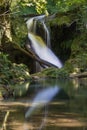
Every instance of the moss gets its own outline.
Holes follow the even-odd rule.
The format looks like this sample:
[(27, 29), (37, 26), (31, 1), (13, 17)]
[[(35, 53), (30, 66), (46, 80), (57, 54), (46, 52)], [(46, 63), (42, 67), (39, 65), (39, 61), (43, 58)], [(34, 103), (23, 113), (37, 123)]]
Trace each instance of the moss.
[(27, 34), (27, 29), (26, 24), (23, 18), (21, 16), (20, 18), (16, 17), (17, 18), (12, 18), (11, 21), (11, 27), (12, 37), (12, 41), (17, 44), (21, 46), (24, 46), (26, 40)]
[(49, 23), (51, 26), (56, 25), (60, 26), (65, 25), (69, 26), (73, 23), (71, 22), (74, 22), (76, 18), (76, 15), (72, 12), (69, 12), (65, 13), (57, 13), (55, 18), (54, 18), (50, 21), (49, 22)]
[(72, 64), (73, 61), (72, 60), (68, 60), (68, 62), (67, 60), (64, 66), (65, 70), (67, 70), (69, 74), (73, 72), (74, 71), (73, 62)]
[(26, 65), (22, 64), (18, 64), (14, 63), (11, 62), (8, 57), (10, 56), (6, 55), (8, 54), (0, 53), (0, 83), (5, 84), (15, 83), (16, 82), (25, 81), (26, 79), (30, 79), (29, 71)]
[(53, 78), (64, 79), (69, 77), (69, 74), (67, 70), (65, 69), (67, 68), (62, 68), (60, 69), (51, 67), (46, 69), (45, 69), (42, 71), (38, 73), (33, 74), (32, 77), (37, 76), (41, 78), (45, 77), (49, 78)]
[(79, 73), (77, 72), (87, 71), (87, 39), (85, 31), (84, 33), (82, 33), (76, 37), (74, 37), (74, 38), (71, 45), (71, 53), (70, 58), (66, 61), (66, 65), (65, 65), (67, 68), (71, 73), (74, 72)]
[(69, 25), (71, 22), (70, 18), (66, 16), (61, 16), (63, 17), (58, 17), (54, 19), (50, 22), (52, 24), (50, 25), (55, 25), (56, 24), (60, 26), (64, 24)]

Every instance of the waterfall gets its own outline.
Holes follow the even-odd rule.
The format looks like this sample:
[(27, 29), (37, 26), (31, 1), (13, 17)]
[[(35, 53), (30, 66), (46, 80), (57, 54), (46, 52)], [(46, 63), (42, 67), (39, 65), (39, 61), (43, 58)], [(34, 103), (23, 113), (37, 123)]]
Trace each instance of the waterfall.
[(63, 67), (62, 66), (61, 62), (60, 61), (51, 50), (51, 49), (47, 47), (41, 37), (38, 36), (31, 33), (28, 33), (28, 37), (30, 40), (32, 44), (32, 49), (33, 47), (35, 52), (38, 56), (38, 57), (42, 58), (41, 59), (53, 64), (59, 68)]
[(34, 17), (30, 19), (26, 22), (27, 26), (29, 32), (33, 32), (34, 28), (33, 27), (34, 21), (33, 23), (34, 18)]
[[(58, 57), (56, 56), (50, 48), (51, 48), (50, 39), (50, 34), (48, 29), (45, 23), (45, 18), (46, 16), (44, 15), (40, 15), (42, 16), (36, 16), (32, 18), (31, 18), (26, 22), (28, 30), (28, 39), (30, 40), (31, 44), (32, 47), (37, 56), (41, 59), (55, 65), (56, 67), (61, 68), (62, 66), (62, 64)], [(42, 24), (43, 28), (45, 31), (45, 39), (46, 39), (44, 43), (43, 39), (39, 36), (37, 34), (37, 30), (36, 32), (37, 28), (37, 23), (38, 21)], [(41, 66), (36, 62), (36, 70), (38, 66), (39, 67), (39, 71), (41, 70)], [(38, 71), (37, 69), (36, 71)]]
[[(45, 16), (46, 15), (42, 15), (40, 16), (36, 16), (31, 18), (26, 22), (28, 30), (28, 32), (32, 32), (32, 33), (36, 34), (37, 26), (38, 19), (39, 21), (42, 20)], [(36, 72), (41, 71), (42, 68), (38, 62), (35, 62), (35, 70)]]
[(44, 21), (43, 22), (42, 21), (45, 32), (45, 36), (47, 47), (51, 48), (50, 35), (50, 33)]
[(36, 16), (32, 18), (31, 18), (26, 22), (28, 30), (28, 31), (33, 33), (36, 34), (37, 24), (38, 20), (41, 24), (42, 23), (44, 29), (45, 35), (45, 39), (46, 43), (49, 48), (51, 47), (50, 38), (50, 34), (48, 29), (45, 23), (45, 15), (40, 15), (42, 16)]
[(38, 21), (42, 21), (43, 18), (44, 20), (45, 15), (40, 15), (42, 16), (36, 16), (31, 18), (26, 22), (27, 26), (29, 32), (36, 33), (37, 20)]

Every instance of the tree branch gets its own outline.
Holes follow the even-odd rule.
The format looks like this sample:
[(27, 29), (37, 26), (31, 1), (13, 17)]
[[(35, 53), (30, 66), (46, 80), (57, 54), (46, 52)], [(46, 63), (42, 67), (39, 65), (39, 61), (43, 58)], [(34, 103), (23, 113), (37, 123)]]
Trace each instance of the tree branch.
[(42, 59), (38, 56), (37, 57), (37, 53), (36, 55), (35, 52), (29, 48), (28, 44), (25, 44), (26, 49), (28, 50), (29, 54), (31, 54), (31, 58), (32, 58), (38, 62), (40, 63), (40, 65), (44, 67), (44, 66), (53, 67), (59, 68), (57, 66)]
[(6, 125), (7, 121), (10, 111), (7, 111), (4, 118), (4, 121), (3, 121), (1, 130), (6, 130)]
[(26, 50), (22, 48), (18, 45), (15, 43), (14, 42), (15, 47), (30, 57), (36, 61), (40, 63), (40, 65), (44, 67), (44, 66), (53, 67), (59, 68), (53, 64), (41, 59), (30, 49), (29, 48), (27, 45), (27, 43), (25, 46), (27, 50)]
[(70, 78), (75, 78), (75, 77), (79, 78), (83, 78), (87, 77), (87, 72), (83, 72), (83, 73), (76, 74), (72, 74), (71, 73)]

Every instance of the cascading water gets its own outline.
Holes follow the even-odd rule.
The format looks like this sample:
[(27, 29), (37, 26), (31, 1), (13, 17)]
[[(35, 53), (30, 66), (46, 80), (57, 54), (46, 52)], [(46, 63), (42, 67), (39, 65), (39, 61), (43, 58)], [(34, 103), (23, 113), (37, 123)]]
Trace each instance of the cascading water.
[(37, 24), (38, 20), (39, 21), (42, 23), (44, 31), (45, 31), (45, 41), (48, 47), (50, 48), (51, 46), (50, 38), (50, 34), (48, 29), (45, 23), (45, 18), (44, 20), (45, 16), (46, 15), (41, 15), (43, 16), (38, 16), (31, 18), (26, 22), (28, 30), (28, 31), (33, 33), (36, 34)]
[(27, 26), (29, 32), (36, 33), (37, 20), (38, 21), (42, 21), (43, 18), (44, 20), (45, 15), (40, 15), (42, 16), (36, 16), (31, 18), (26, 22)]
[(45, 32), (45, 36), (47, 47), (51, 48), (50, 35), (49, 31), (44, 21), (43, 22), (42, 21)]
[[(40, 15), (42, 16), (38, 16), (31, 18), (26, 22), (28, 30), (28, 37), (31, 43), (31, 45), (34, 51), (39, 58), (52, 64), (59, 68), (63, 67), (62, 66), (62, 63), (61, 62), (52, 51), (50, 48), (51, 47), (50, 40), (50, 34), (47, 27), (45, 23), (45, 15)], [(36, 33), (37, 26), (37, 22), (38, 20), (41, 24), (42, 22), (43, 27), (45, 31), (45, 35), (46, 41), (45, 39), (46, 43), (44, 43), (41, 37), (36, 35), (37, 31)], [(39, 65), (39, 72), (41, 69), (41, 68)], [(37, 67), (38, 65), (36, 65), (36, 69)], [(38, 71), (37, 69), (36, 71)]]
[[(44, 15), (40, 16), (38, 16), (31, 18), (26, 22), (28, 30), (28, 32), (32, 32), (32, 33), (36, 34), (37, 26), (37, 21), (42, 19), (46, 16)], [(42, 68), (38, 62), (35, 62), (35, 70), (36, 72), (41, 71)]]
[(53, 64), (59, 68), (63, 67), (62, 66), (61, 62), (60, 61), (50, 49), (46, 46), (41, 38), (41, 37), (38, 36), (31, 33), (28, 33), (28, 37), (30, 40), (32, 44), (32, 49), (33, 47), (35, 52), (38, 56), (38, 57), (42, 58), (41, 59)]

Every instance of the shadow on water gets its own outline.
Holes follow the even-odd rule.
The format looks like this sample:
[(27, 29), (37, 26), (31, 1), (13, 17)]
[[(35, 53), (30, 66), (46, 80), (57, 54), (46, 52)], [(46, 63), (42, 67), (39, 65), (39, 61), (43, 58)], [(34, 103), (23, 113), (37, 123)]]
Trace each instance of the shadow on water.
[(19, 85), (15, 85), (14, 97), (16, 97), (12, 100), (0, 100), (0, 130), (86, 130), (87, 128), (87, 103), (87, 87), (86, 85), (87, 81), (79, 80), (78, 82), (78, 79), (68, 80), (43, 79), (40, 80), (31, 82), (32, 83), (26, 83)]

